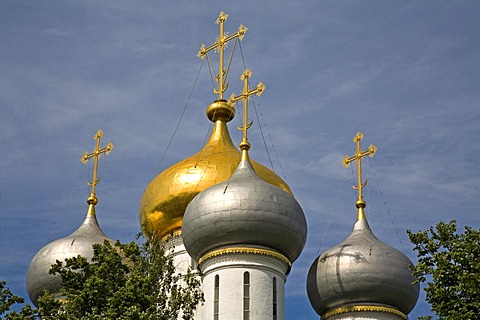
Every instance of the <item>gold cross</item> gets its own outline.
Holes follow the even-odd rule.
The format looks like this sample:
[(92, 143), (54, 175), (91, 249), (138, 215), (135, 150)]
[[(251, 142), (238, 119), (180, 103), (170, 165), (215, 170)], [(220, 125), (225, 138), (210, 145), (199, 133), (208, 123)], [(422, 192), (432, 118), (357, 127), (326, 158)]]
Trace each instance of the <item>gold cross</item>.
[(347, 168), (350, 162), (357, 161), (358, 185), (352, 187), (358, 191), (358, 200), (356, 203), (357, 208), (365, 208), (366, 204), (363, 198), (362, 189), (367, 185), (367, 181), (362, 182), (362, 169), (361, 162), (362, 158), (366, 156), (373, 157), (377, 150), (377, 148), (372, 143), (369, 147), (367, 151), (361, 151), (360, 141), (365, 137), (361, 132), (357, 132), (357, 133), (353, 139), (353, 142), (356, 143), (356, 154), (350, 157), (347, 155), (343, 160), (343, 165)]
[(219, 36), (214, 44), (206, 48), (203, 43), (197, 55), (199, 58), (204, 59), (207, 53), (213, 49), (217, 49), (219, 53), (219, 74), (217, 77), (218, 89), (214, 89), (215, 94), (218, 94), (218, 99), (221, 100), (223, 99), (223, 94), (228, 87), (228, 83), (229, 82), (225, 83), (226, 71), (224, 67), (224, 51), (226, 47), (228, 41), (237, 38), (241, 41), (248, 29), (241, 24), (235, 34), (228, 36), (224, 32), (224, 23), (227, 19), (228, 15), (221, 11), (215, 23), (219, 25), (220, 30), (219, 32)]
[(248, 123), (248, 100), (251, 95), (255, 94), (260, 97), (261, 95), (266, 88), (266, 86), (261, 82), (258, 83), (256, 88), (251, 90), (249, 88), (249, 79), (252, 75), (252, 73), (249, 69), (245, 69), (245, 70), (240, 78), (244, 83), (243, 92), (238, 96), (232, 93), (229, 99), (230, 104), (233, 106), (237, 100), (243, 99), (244, 109), (243, 122), (243, 126), (238, 127), (239, 130), (243, 131), (243, 138), (240, 144), (240, 149), (249, 151), (250, 147), (247, 137), (247, 131), (251, 126), (253, 122)]
[(87, 201), (88, 204), (93, 204), (95, 205), (99, 202), (95, 195), (95, 186), (100, 182), (101, 178), (100, 177), (97, 181), (98, 160), (101, 154), (105, 153), (107, 156), (113, 148), (113, 144), (111, 142), (107, 143), (106, 147), (100, 149), (100, 140), (103, 136), (103, 133), (101, 129), (99, 129), (93, 138), (96, 142), (96, 146), (94, 151), (89, 154), (87, 150), (81, 159), (82, 163), (86, 164), (90, 158), (94, 158), (94, 165), (92, 182), (87, 183), (92, 187), (91, 193)]

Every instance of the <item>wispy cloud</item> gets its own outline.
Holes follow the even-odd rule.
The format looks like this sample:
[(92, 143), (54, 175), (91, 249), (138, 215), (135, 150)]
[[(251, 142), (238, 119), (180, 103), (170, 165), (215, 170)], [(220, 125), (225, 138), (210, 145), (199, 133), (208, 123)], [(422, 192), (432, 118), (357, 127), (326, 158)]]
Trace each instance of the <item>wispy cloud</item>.
[[(4, 44), (0, 53), (0, 84), (1, 212), (0, 255), (13, 257), (1, 265), (0, 271), (18, 292), (24, 292), (23, 277), (33, 252), (54, 237), (66, 236), (83, 218), (91, 168), (78, 161), (83, 152), (93, 147), (92, 136), (100, 127), (115, 145), (113, 153), (101, 161), (102, 182), (99, 186), (99, 221), (112, 238), (130, 239), (138, 230), (138, 203), (144, 189), (155, 172), (191, 92), (201, 61), (195, 56), (200, 44), (214, 42), (219, 28), (214, 22), (220, 9), (230, 14), (226, 30), (231, 33), (242, 23), (250, 28), (234, 58), (228, 94), (242, 89), (239, 74), (243, 69), (243, 59), (254, 74), (254, 80), (266, 83), (268, 90), (254, 102), (263, 117), (258, 122), (252, 109), (252, 157), (268, 165), (269, 161), (259, 129), (262, 125), (269, 152), (278, 173), (285, 176), (305, 211), (309, 225), (309, 237), (304, 252), (294, 266), (287, 283), (287, 313), (295, 320), (315, 317), (305, 294), (305, 273), (318, 252), (338, 243), (350, 232), (355, 213), (354, 173), (341, 167), (341, 158), (354, 152), (353, 136), (358, 129), (365, 134), (365, 147), (372, 143), (380, 148), (375, 157), (364, 163), (365, 176), (368, 180), (368, 214), (377, 233), (388, 243), (398, 243), (398, 238), (390, 228), (393, 221), (404, 242), (404, 228), (424, 229), (441, 219), (457, 218), (461, 223), (479, 226), (475, 203), (480, 175), (476, 165), (480, 147), (478, 76), (480, 70), (477, 35), (480, 21), (475, 15), (477, 5), (472, 3), (444, 3), (433, 6), (427, 3), (354, 4), (315, 2), (298, 3), (269, 1), (250, 5), (218, 2), (203, 4), (193, 1), (160, 5), (146, 2), (135, 3), (122, 1), (100, 3), (86, 2), (66, 5), (58, 1), (48, 4), (4, 2), (0, 5), (0, 41)], [(210, 125), (204, 110), (214, 98), (208, 66), (205, 61), (185, 114), (160, 170), (196, 152), (201, 147)], [(237, 118), (229, 124), (235, 144), (241, 139), (235, 127), (240, 120), (238, 107)], [(425, 310), (425, 303), (421, 302), (418, 310)]]

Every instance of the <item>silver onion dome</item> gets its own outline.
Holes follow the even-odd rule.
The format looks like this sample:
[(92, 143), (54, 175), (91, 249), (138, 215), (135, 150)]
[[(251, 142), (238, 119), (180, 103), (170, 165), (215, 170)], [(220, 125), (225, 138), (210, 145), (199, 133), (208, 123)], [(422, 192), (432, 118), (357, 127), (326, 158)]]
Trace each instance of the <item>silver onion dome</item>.
[(408, 267), (413, 264), (403, 253), (385, 244), (376, 238), (365, 219), (359, 219), (356, 223), (351, 234), (343, 242), (320, 255), (314, 262), (309, 271), (307, 281), (307, 290), (310, 302), (317, 313), (322, 315), (329, 311), (342, 307), (360, 305), (369, 305), (384, 306), (396, 309), (407, 315), (413, 308), (417, 301), (419, 293), (419, 284), (413, 284), (415, 279)]
[(63, 299), (62, 295), (60, 291), (62, 285), (60, 275), (55, 275), (49, 274), (52, 265), (59, 261), (63, 261), (67, 258), (76, 257), (80, 255), (90, 260), (93, 256), (93, 244), (102, 243), (107, 240), (113, 244), (113, 240), (109, 239), (99, 227), (96, 217), (94, 204), (89, 204), (87, 215), (81, 226), (69, 236), (53, 241), (42, 248), (33, 258), (28, 269), (26, 283), (28, 295), (33, 304), (37, 307), (37, 300), (46, 290), (55, 295), (55, 299)]
[(266, 182), (257, 176), (249, 160), (243, 159), (230, 179), (207, 189), (197, 195), (188, 205), (183, 220), (182, 235), (185, 246), (189, 254), (197, 261), (205, 254), (212, 250), (224, 247), (237, 245), (269, 248), (282, 254), (292, 262), (298, 258), (305, 244), (307, 232), (306, 219), (300, 206), (293, 196), (285, 191)]

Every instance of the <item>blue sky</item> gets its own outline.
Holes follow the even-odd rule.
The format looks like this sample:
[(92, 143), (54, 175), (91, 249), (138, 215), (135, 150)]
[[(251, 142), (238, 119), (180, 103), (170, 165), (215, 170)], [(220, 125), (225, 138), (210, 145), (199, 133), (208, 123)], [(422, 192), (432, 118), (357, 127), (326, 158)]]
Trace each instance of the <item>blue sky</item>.
[[(269, 166), (269, 154), (277, 173), (286, 179), (307, 215), (309, 234), (305, 250), (295, 264), (287, 282), (286, 318), (292, 320), (317, 319), (305, 293), (305, 274), (318, 253), (342, 241), (350, 232), (356, 217), (353, 172), (340, 166), (343, 156), (354, 151), (353, 137), (359, 129), (365, 134), (364, 148), (373, 143), (380, 149), (373, 159), (365, 163), (367, 217), (375, 234), (383, 241), (405, 252), (415, 262), (405, 230), (423, 230), (442, 220), (479, 228), (478, 201), (480, 133), (480, 19), (480, 4), (475, 1), (246, 1), (238, 2), (202, 1), (118, 1), (0, 1), (0, 192), (0, 274), (17, 294), (25, 296), (25, 273), (33, 255), (47, 243), (74, 232), (84, 218), (92, 169), (78, 161), (85, 151), (94, 149), (93, 136), (99, 127), (105, 132), (104, 142), (113, 141), (115, 149), (100, 161), (97, 214), (102, 228), (112, 238), (130, 242), (138, 231), (138, 205), (145, 186), (162, 170), (200, 150), (210, 125), (203, 112), (214, 99), (208, 68), (204, 65), (178, 130), (164, 160), (160, 162), (187, 101), (201, 62), (196, 56), (201, 43), (212, 44), (219, 31), (214, 22), (221, 9), (230, 15), (225, 30), (234, 33), (242, 22), (249, 29), (241, 45), (246, 66), (253, 71), (252, 82), (262, 81), (268, 87), (263, 96), (254, 100), (258, 115), (249, 134), (252, 144), (251, 157)], [(241, 90), (242, 57), (237, 50), (226, 96)], [(410, 319), (430, 313), (422, 295)], [(234, 142), (241, 142), (240, 132), (234, 129), (242, 117), (236, 117), (229, 127)], [(264, 129), (266, 149), (259, 127)]]

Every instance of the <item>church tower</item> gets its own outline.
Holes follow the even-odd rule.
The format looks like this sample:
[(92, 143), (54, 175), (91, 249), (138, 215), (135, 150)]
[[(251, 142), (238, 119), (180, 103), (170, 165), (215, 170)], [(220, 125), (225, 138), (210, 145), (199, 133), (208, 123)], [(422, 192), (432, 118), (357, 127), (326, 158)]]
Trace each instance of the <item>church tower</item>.
[[(242, 76), (244, 87), (242, 93), (228, 101), (223, 97), (229, 83), (227, 78), (231, 57), (226, 67), (225, 51), (229, 42), (233, 52), (245, 35), (247, 28), (240, 24), (236, 33), (227, 36), (224, 27), (228, 15), (221, 11), (216, 21), (219, 26), (219, 34), (214, 44), (201, 46), (198, 56), (210, 62), (209, 53), (214, 51), (219, 53), (218, 73), (214, 90), (217, 98), (206, 110), (207, 117), (214, 125), (209, 140), (199, 152), (165, 170), (152, 180), (145, 190), (140, 203), (139, 216), (142, 229), (148, 238), (164, 241), (167, 247), (173, 250), (174, 261), (180, 272), (190, 268), (199, 270), (202, 277), (205, 304), (198, 307), (195, 320), (210, 319), (284, 319), (284, 283), (292, 264), (300, 254), (305, 244), (307, 230), (305, 217), (287, 184), (274, 172), (251, 159), (248, 154), (250, 144), (247, 139), (248, 99), (253, 94), (260, 95), (266, 87), (260, 83), (252, 90), (248, 83), (252, 73), (246, 69)], [(229, 134), (227, 123), (235, 117), (234, 103), (240, 100), (244, 103), (243, 141), (240, 145), (240, 151), (235, 147)]]
[[(254, 91), (249, 89), (248, 80), (251, 75), (249, 69), (243, 73), (244, 89), (238, 99), (242, 99), (244, 104), (243, 138), (240, 147), (242, 154), (241, 162), (231, 177), (226, 181), (209, 188), (200, 193), (189, 203), (183, 220), (182, 235), (186, 249), (190, 255), (197, 263), (202, 276), (203, 291), (205, 302), (200, 308), (197, 320), (218, 319), (247, 320), (284, 319), (284, 284), (293, 262), (298, 258), (305, 244), (307, 232), (305, 216), (299, 204), (291, 194), (262, 180), (256, 173), (250, 161), (248, 152), (250, 147), (247, 137), (247, 130), (251, 125), (247, 120), (249, 95), (263, 91), (265, 87), (260, 83)], [(233, 102), (238, 98), (232, 97)]]
[(100, 147), (100, 141), (103, 136), (103, 132), (99, 129), (94, 138), (96, 141), (96, 146), (94, 151), (90, 153), (86, 152), (80, 160), (85, 164), (89, 159), (94, 158), (93, 180), (89, 184), (91, 187), (91, 192), (87, 200), (88, 207), (84, 221), (78, 229), (68, 236), (54, 241), (44, 246), (33, 258), (28, 268), (26, 281), (27, 291), (31, 301), (36, 307), (38, 299), (46, 290), (53, 294), (57, 300), (64, 300), (65, 298), (61, 292), (62, 283), (60, 275), (55, 275), (49, 274), (52, 264), (55, 264), (57, 260), (64, 261), (68, 258), (76, 257), (80, 255), (90, 260), (93, 256), (92, 244), (102, 243), (106, 240), (113, 244), (115, 242), (108, 238), (101, 229), (97, 220), (95, 206), (99, 202), (94, 189), (101, 179), (97, 179), (98, 161), (101, 154), (109, 154), (113, 148), (113, 144), (109, 143), (103, 148)]
[[(227, 75), (230, 64), (226, 67), (224, 62), (227, 43), (234, 42), (233, 48), (243, 39), (248, 29), (241, 24), (236, 33), (227, 36), (224, 30), (224, 25), (229, 15), (221, 12), (216, 21), (219, 26), (219, 35), (214, 44), (208, 47), (202, 45), (198, 54), (201, 59), (205, 59), (211, 51), (217, 51), (219, 55), (219, 65), (218, 70), (223, 70), (220, 76), (216, 76), (217, 86), (214, 90), (218, 98), (206, 108), (206, 116), (213, 124), (213, 129), (207, 142), (199, 152), (177, 163), (163, 171), (151, 181), (145, 190), (139, 205), (139, 218), (141, 227), (145, 235), (150, 239), (159, 239), (165, 242), (167, 247), (173, 250), (175, 263), (181, 271), (195, 266), (196, 261), (189, 256), (185, 249), (181, 235), (183, 218), (188, 203), (200, 192), (210, 187), (229, 179), (237, 167), (242, 156), (233, 143), (229, 133), (227, 125), (235, 116), (235, 108), (223, 97), (228, 85)], [(289, 186), (273, 171), (251, 159), (252, 165), (259, 177), (271, 184), (291, 193)]]
[(377, 148), (371, 144), (367, 151), (362, 151), (359, 143), (364, 137), (359, 131), (353, 140), (356, 145), (356, 153), (351, 157), (347, 157), (343, 160), (346, 167), (350, 162), (357, 161), (358, 185), (354, 187), (358, 192), (358, 199), (356, 205), (358, 210), (357, 219), (352, 232), (343, 242), (329, 249), (316, 258), (309, 271), (307, 281), (307, 291), (311, 304), (322, 320), (408, 320), (407, 316), (416, 304), (419, 293), (419, 284), (413, 284), (415, 279), (408, 267), (413, 264), (404, 254), (377, 239), (370, 228), (366, 218), (365, 211), (366, 203), (363, 198), (362, 190), (368, 182), (362, 182), (362, 174), (361, 159), (367, 155), (371, 157), (375, 154)]

